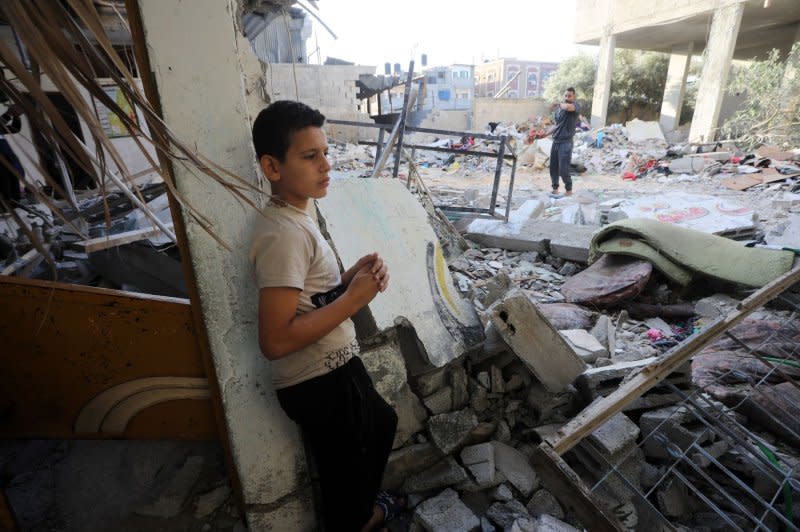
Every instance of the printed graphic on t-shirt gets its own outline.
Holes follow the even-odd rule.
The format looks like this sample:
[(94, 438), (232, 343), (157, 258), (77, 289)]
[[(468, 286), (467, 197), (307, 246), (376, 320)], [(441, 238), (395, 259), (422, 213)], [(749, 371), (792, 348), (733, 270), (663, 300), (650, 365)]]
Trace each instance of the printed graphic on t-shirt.
[(333, 370), (347, 363), (351, 358), (359, 353), (359, 344), (355, 340), (350, 344), (337, 350), (329, 352), (325, 354), (324, 364), (329, 370)]

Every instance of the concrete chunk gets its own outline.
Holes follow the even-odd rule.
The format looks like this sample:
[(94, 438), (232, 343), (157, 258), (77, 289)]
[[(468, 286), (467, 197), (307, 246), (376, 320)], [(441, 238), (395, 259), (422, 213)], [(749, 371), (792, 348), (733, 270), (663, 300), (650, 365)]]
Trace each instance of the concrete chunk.
[(466, 442), (471, 432), (478, 424), (478, 420), (475, 414), (471, 409), (468, 408), (460, 411), (432, 416), (428, 422), (428, 426), (432, 439), (439, 449), (446, 454), (448, 454), (456, 450)]
[(429, 468), (442, 459), (443, 455), (439, 449), (431, 442), (405, 446), (390, 453), (384, 474), (382, 488), (388, 490), (395, 490), (400, 488), (406, 479)]
[(534, 517), (538, 517), (544, 515), (549, 515), (559, 519), (563, 519), (565, 514), (563, 509), (551, 492), (545, 489), (538, 489), (533, 495), (526, 507), (530, 514)]
[(455, 491), (448, 488), (435, 497), (427, 500), (419, 505), (414, 514), (414, 520), (429, 532), (470, 532), (480, 527), (480, 521), (474, 514), (460, 499)]
[(518, 501), (513, 499), (507, 502), (495, 502), (489, 508), (486, 513), (487, 517), (502, 530), (510, 530), (513, 524), (518, 520), (522, 519), (533, 520), (525, 507)]
[(498, 471), (516, 488), (525, 496), (530, 495), (539, 485), (539, 477), (530, 465), (526, 456), (512, 447), (503, 443), (497, 441), (493, 441), (495, 461), (495, 465)]
[(485, 443), (466, 447), (462, 450), (460, 455), (462, 463), (466, 465), (486, 462), (490, 462), (494, 466), (494, 446), (490, 443)]
[(599, 446), (601, 451), (607, 456), (617, 455), (635, 443), (640, 433), (639, 427), (623, 413), (617, 413), (592, 433), (589, 439)]
[(454, 458), (448, 456), (430, 468), (420, 473), (414, 475), (408, 478), (403, 485), (403, 491), (407, 493), (419, 492), (437, 489), (455, 485), (468, 480), (468, 476), (462, 467), (457, 464)]
[(563, 227), (551, 237), (550, 244), (550, 251), (551, 255), (570, 261), (584, 264), (588, 263), (589, 252), (592, 236), (598, 228), (595, 226), (568, 224), (563, 224)]
[(592, 363), (599, 358), (608, 356), (609, 354), (606, 348), (593, 336), (588, 332), (582, 329), (561, 330), (560, 332), (567, 340), (581, 359), (588, 363)]
[(544, 514), (538, 517), (536, 521), (536, 532), (580, 532), (578, 529), (552, 516)]
[(529, 220), (522, 223), (505, 223), (501, 221), (489, 220), (477, 220), (468, 227), (465, 237), (486, 247), (495, 247), (515, 251), (532, 251), (551, 254), (569, 261), (584, 263), (588, 262), (588, 255), (592, 234), (598, 227), (536, 220)]
[(408, 384), (405, 362), (398, 345), (393, 342), (362, 353), (361, 358), (374, 383), (376, 391), (397, 411), (398, 423), (393, 448), (397, 448), (409, 440), (416, 432), (422, 431), (427, 416), (427, 412), (419, 399), (413, 392)]
[(429, 396), (424, 398), (423, 402), (426, 408), (434, 415), (442, 414), (451, 410), (453, 406), (453, 390), (449, 385), (435, 392)]
[(492, 314), (492, 323), (517, 356), (527, 364), (536, 376), (550, 391), (557, 392), (562, 390), (571, 383), (586, 369), (586, 365), (528, 297), (519, 290), (513, 290), (500, 302), (494, 308)]

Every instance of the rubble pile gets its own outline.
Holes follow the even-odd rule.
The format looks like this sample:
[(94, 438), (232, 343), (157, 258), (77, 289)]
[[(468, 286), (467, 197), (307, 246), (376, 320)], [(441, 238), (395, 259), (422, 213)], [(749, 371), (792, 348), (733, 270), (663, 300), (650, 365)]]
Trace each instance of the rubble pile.
[[(410, 386), (425, 406), (424, 429), (391, 453), (384, 487), (408, 493), (413, 530), (443, 531), (468, 530), (579, 530), (588, 526), (566, 511), (530, 464), (536, 446), (593, 401), (614, 391), (626, 377), (657, 360), (658, 355), (736, 306), (738, 299), (720, 293), (685, 304), (691, 318), (649, 317), (639, 308), (635, 318), (628, 309), (605, 310), (567, 303), (562, 293), (567, 282), (586, 269), (583, 264), (567, 261), (544, 252), (473, 248), (451, 262), (451, 270), (461, 293), (473, 301), (487, 335), (482, 348), (442, 368), (410, 378)], [(673, 455), (665, 451), (665, 445), (699, 445), (710, 455), (728, 464), (738, 460), (736, 451), (680, 409), (681, 396), (669, 387), (690, 390), (693, 372), (687, 362), (664, 382), (647, 393), (596, 431), (570, 458), (589, 486), (605, 479), (593, 493), (631, 531), (646, 520), (646, 511), (636, 494), (657, 486), (650, 501), (662, 515), (691, 528), (706, 526), (710, 515), (676, 478), (665, 481)], [(668, 309), (675, 303), (666, 282), (655, 282), (642, 291), (655, 308)], [(551, 338), (540, 348), (535, 339), (547, 334), (547, 327), (555, 330), (569, 350), (561, 352)], [(618, 464), (635, 489), (607, 472), (601, 463)], [(766, 309), (757, 319), (791, 320), (790, 312)], [(697, 463), (717, 482), (722, 482), (704, 454), (697, 453)], [(797, 463), (796, 451), (782, 447), (775, 450), (786, 463)], [(744, 468), (740, 479), (748, 485), (758, 481), (759, 471)], [(532, 311), (511, 302), (522, 298), (538, 310)], [(502, 326), (513, 322), (514, 336), (505, 335)], [(727, 412), (746, 424), (740, 412)], [(715, 406), (726, 411), (727, 406), (715, 401)], [(701, 476), (692, 480), (702, 487)], [(525, 358), (532, 348), (535, 358)], [(593, 458), (599, 452), (606, 460)], [(776, 441), (768, 433), (765, 441)]]
[[(165, 184), (161, 182), (142, 186), (139, 191), (147, 205), (150, 216), (135, 207), (127, 196), (119, 192), (107, 192), (105, 199), (94, 190), (78, 194), (78, 209), (80, 216), (62, 200), (54, 200), (54, 205), (61, 210), (66, 220), (53, 214), (48, 207), (30, 200), (23, 200), (14, 210), (27, 229), (20, 228), (11, 215), (0, 217), (0, 264), (3, 274), (39, 279), (56, 279), (63, 282), (112, 288), (177, 297), (188, 297), (176, 246), (154, 223), (150, 215), (170, 227), (172, 219), (168, 204)], [(42, 243), (55, 263), (55, 270), (36, 247), (29, 233)], [(90, 236), (86, 240), (81, 233)]]

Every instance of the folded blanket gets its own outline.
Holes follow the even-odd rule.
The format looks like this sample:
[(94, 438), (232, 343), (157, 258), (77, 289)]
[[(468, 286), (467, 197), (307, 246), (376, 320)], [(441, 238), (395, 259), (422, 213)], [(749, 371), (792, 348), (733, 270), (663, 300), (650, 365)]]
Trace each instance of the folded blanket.
[(650, 261), (654, 267), (675, 282), (684, 285), (699, 277), (707, 277), (751, 287), (761, 287), (790, 270), (794, 259), (794, 254), (790, 251), (761, 248), (749, 248), (736, 241), (671, 224), (648, 219), (624, 219), (605, 226), (593, 235), (590, 251), (589, 261), (594, 263), (603, 253), (627, 255)]

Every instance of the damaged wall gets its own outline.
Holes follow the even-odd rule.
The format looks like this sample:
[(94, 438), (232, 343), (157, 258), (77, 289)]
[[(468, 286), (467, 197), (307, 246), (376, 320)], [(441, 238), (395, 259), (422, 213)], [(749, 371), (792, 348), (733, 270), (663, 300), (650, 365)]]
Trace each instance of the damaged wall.
[[(328, 118), (356, 121), (369, 122), (366, 108), (360, 109), (361, 102), (357, 97), (358, 90), (356, 82), (361, 74), (374, 74), (376, 67), (353, 65), (265, 64), (265, 89), (271, 100), (298, 100), (320, 110)], [(356, 128), (335, 126), (328, 124), (326, 130), (330, 136), (338, 141), (354, 142), (358, 140)]]
[(456, 131), (465, 131), (470, 130), (472, 126), (472, 122), (471, 118), (472, 112), (468, 110), (443, 110), (435, 109), (430, 112), (421, 122), (418, 127)]
[[(184, 166), (175, 166), (175, 178), (181, 194), (214, 223), (214, 231), (233, 249), (229, 252), (218, 244), (192, 219), (185, 216), (186, 230), (213, 361), (216, 369), (233, 458), (240, 477), (250, 530), (306, 530), (312, 528), (314, 516), (309, 512), (309, 491), (303, 487), (305, 461), (297, 430), (281, 410), (272, 389), (269, 366), (257, 347), (256, 314), (256, 292), (246, 252), (256, 211), (240, 203), (213, 181), (192, 175)], [(249, 130), (254, 116), (264, 104), (259, 101), (261, 72), (250, 46), (237, 27), (240, 7), (237, 1), (200, 0), (189, 3), (178, 0), (139, 0), (152, 71), (155, 75), (165, 120), (179, 137), (224, 168), (255, 183), (259, 180)], [(201, 83), (203, 90), (186, 90)]]
[(551, 114), (550, 104), (541, 98), (534, 98), (521, 100), (511, 99), (475, 98), (473, 108), (473, 116), (472, 125), (474, 130), (484, 130), (489, 122), (509, 122), (516, 123), (527, 122), (530, 117), (547, 116)]

